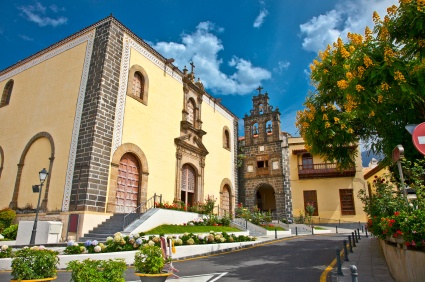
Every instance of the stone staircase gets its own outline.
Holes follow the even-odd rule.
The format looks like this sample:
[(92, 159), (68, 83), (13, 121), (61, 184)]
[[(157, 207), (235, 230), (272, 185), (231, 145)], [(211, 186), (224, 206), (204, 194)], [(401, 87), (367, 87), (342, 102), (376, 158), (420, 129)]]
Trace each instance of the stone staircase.
[(127, 214), (114, 214), (114, 215), (87, 233), (77, 241), (82, 242), (84, 242), (88, 240), (96, 240), (100, 242), (104, 242), (108, 236), (114, 237), (113, 236), (116, 232), (120, 232), (123, 230), (123, 226), (124, 216)]

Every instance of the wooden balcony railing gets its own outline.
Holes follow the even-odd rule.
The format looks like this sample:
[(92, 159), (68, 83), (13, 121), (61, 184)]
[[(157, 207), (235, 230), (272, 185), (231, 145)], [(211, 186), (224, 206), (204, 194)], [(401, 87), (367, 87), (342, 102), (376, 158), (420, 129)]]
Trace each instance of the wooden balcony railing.
[(356, 171), (355, 167), (350, 168), (342, 170), (338, 169), (336, 164), (326, 163), (320, 163), (322, 164), (298, 165), (298, 171), (299, 179), (318, 178), (344, 177), (350, 177), (355, 176)]

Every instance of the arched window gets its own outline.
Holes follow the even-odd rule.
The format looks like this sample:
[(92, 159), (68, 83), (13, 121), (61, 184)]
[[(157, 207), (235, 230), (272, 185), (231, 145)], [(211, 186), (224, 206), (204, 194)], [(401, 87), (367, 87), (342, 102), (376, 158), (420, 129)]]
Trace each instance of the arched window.
[(189, 99), (187, 103), (187, 113), (188, 111), (187, 121), (191, 123), (193, 125), (195, 125), (195, 105), (192, 99)]
[(257, 132), (259, 132), (258, 127), (258, 123), (255, 123), (252, 127), (252, 134), (253, 138), (257, 138), (259, 133)]
[(302, 155), (302, 169), (312, 169), (314, 168), (313, 163), (313, 158), (311, 154), (310, 153), (306, 153)]
[(146, 106), (148, 102), (149, 79), (147, 74), (145, 70), (141, 66), (137, 65), (133, 65), (130, 69), (128, 76), (127, 91), (127, 95), (140, 102)]
[(135, 72), (134, 74), (132, 88), (132, 94), (137, 97), (138, 97), (143, 100), (144, 79), (140, 73), (141, 72)]
[(272, 121), (270, 119), (268, 122), (267, 120), (266, 127), (266, 131), (267, 135), (271, 135), (273, 131)]
[(13, 80), (9, 80), (6, 84), (4, 88), (0, 103), (0, 107), (1, 107), (5, 106), (9, 104), (13, 88), (14, 82)]
[(264, 112), (263, 105), (261, 102), (259, 105), (259, 114), (263, 114)]
[(192, 205), (195, 203), (195, 199), (196, 177), (196, 173), (194, 168), (188, 164), (184, 164), (182, 168), (181, 189), (181, 201), (185, 203), (187, 205)]
[(226, 125), (223, 129), (223, 148), (230, 150), (231, 149), (231, 145), (230, 136), (229, 130), (227, 126)]

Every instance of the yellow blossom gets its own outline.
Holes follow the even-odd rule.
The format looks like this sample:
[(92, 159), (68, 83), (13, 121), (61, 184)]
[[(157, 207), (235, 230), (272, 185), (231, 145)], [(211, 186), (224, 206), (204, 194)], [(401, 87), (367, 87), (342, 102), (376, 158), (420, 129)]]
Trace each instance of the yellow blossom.
[(312, 72), (315, 70), (315, 66), (312, 64), (310, 64), (310, 68)]
[(330, 123), (328, 122), (325, 123), (325, 128), (327, 128), (331, 127)]
[(373, 112), (372, 110), (369, 114), (369, 117), (371, 117), (375, 116), (374, 110)]
[(352, 45), (349, 46), (349, 50), (352, 54), (355, 50), (355, 47)]
[(345, 129), (346, 127), (346, 125), (345, 124), (341, 124), (341, 130)]
[(401, 72), (397, 70), (397, 71), (394, 72), (394, 78), (395, 80), (400, 82), (404, 82), (406, 81), (404, 76)]
[(324, 69), (323, 72), (325, 74), (329, 72), (327, 69)]
[(365, 68), (363, 66), (359, 66), (358, 69), (358, 74), (360, 78), (362, 78), (364, 71), (365, 73)]
[(334, 117), (334, 123), (337, 124), (339, 123), (340, 119), (338, 117)]
[(358, 92), (366, 90), (365, 89), (365, 88), (359, 84), (357, 84), (356, 87), (356, 89)]
[(372, 65), (373, 65), (373, 61), (366, 55), (364, 57), (364, 63), (366, 67), (367, 68)]
[(342, 57), (346, 59), (350, 57), (350, 54), (343, 46), (340, 50)]
[(355, 131), (351, 128), (348, 128), (347, 132), (351, 134)]
[(372, 32), (370, 28), (368, 27), (366, 27), (365, 30), (365, 37), (367, 41), (372, 39)]
[(344, 107), (346, 111), (346, 112), (350, 112), (354, 109), (358, 107), (357, 106), (358, 104), (350, 94), (347, 94), (346, 97), (346, 104), (345, 102)]
[(380, 21), (380, 17), (378, 13), (375, 11), (373, 13), (373, 21), (376, 23)]
[(397, 6), (393, 5), (392, 6), (387, 8), (387, 13), (392, 16), (396, 14), (397, 10)]
[(346, 75), (346, 77), (349, 81), (353, 79), (354, 77), (352, 73), (351, 72), (347, 72)]
[(337, 63), (335, 59), (332, 59), (332, 66), (335, 66)]
[(378, 95), (378, 100), (377, 101), (378, 103), (382, 103), (383, 99), (383, 95)]
[(322, 120), (328, 120), (327, 114), (323, 114)]
[(390, 86), (385, 82), (381, 83), (381, 87), (380, 85), (381, 90), (385, 91), (389, 90)]
[(340, 89), (343, 90), (347, 88), (348, 88), (349, 85), (348, 84), (346, 80), (339, 80), (341, 81), (337, 81), (337, 84)]
[(391, 64), (393, 61), (395, 54), (395, 53), (391, 48), (387, 47), (385, 47), (384, 52), (384, 59), (387, 64), (391, 65)]

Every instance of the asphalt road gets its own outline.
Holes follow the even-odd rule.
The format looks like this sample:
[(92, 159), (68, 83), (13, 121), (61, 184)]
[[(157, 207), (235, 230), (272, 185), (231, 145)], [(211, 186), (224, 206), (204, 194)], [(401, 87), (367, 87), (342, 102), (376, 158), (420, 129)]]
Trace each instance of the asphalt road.
[[(217, 281), (221, 282), (234, 281), (251, 281), (255, 282), (268, 281), (277, 281), (281, 282), (290, 281), (300, 281), (304, 282), (315, 281), (319, 281), (322, 273), (335, 257), (335, 248), (342, 246), (343, 235), (334, 234), (324, 236), (322, 235), (295, 237), (268, 242), (264, 244), (225, 253), (202, 257), (181, 261), (174, 261), (173, 266), (180, 271), (175, 273), (182, 279), (171, 277), (166, 281), (193, 282), (210, 282)], [(64, 271), (59, 271), (57, 282), (61, 282), (70, 281), (71, 273)], [(126, 272), (126, 281), (140, 281), (134, 274), (134, 268), (129, 268)], [(0, 281), (8, 281), (11, 279), (10, 272), (2, 272), (0, 275)]]

